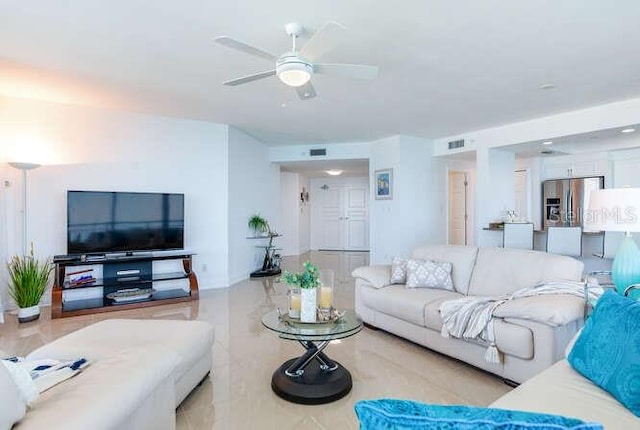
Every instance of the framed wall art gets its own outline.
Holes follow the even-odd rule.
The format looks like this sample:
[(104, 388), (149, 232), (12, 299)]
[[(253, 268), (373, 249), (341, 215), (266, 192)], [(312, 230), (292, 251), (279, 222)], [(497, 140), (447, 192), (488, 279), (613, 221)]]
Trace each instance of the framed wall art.
[(375, 171), (375, 199), (393, 199), (393, 169), (382, 169)]

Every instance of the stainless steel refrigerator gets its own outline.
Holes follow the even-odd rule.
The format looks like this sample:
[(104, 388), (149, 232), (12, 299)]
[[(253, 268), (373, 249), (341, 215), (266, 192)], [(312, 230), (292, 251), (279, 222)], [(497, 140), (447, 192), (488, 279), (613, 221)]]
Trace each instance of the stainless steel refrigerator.
[(585, 211), (588, 207), (589, 199), (591, 191), (604, 188), (604, 176), (548, 180), (543, 182), (542, 187), (542, 197), (543, 195), (542, 207), (543, 229), (553, 226), (564, 227), (582, 226)]

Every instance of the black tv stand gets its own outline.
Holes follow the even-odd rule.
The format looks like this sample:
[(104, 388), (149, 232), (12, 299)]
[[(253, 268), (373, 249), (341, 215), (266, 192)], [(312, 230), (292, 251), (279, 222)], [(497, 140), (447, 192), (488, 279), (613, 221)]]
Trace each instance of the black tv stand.
[[(192, 269), (192, 253), (181, 251), (160, 254), (128, 252), (116, 255), (93, 255), (55, 256), (54, 261), (55, 268), (51, 304), (51, 317), (56, 318), (168, 304), (189, 301), (198, 299), (199, 295), (197, 278)], [(151, 296), (141, 300), (126, 302), (118, 302), (106, 296), (122, 290), (133, 289), (148, 290), (152, 288), (157, 289)], [(97, 278), (80, 285), (71, 285), (66, 278), (70, 272), (77, 272), (85, 269), (94, 269)], [(174, 260), (176, 268), (173, 272), (155, 272), (153, 262), (161, 260)], [(91, 298), (69, 299), (69, 295), (80, 289), (92, 294)], [(176, 285), (179, 280), (188, 280), (188, 290), (185, 283)], [(162, 288), (153, 287), (157, 282)], [(88, 266), (99, 266), (93, 268)]]

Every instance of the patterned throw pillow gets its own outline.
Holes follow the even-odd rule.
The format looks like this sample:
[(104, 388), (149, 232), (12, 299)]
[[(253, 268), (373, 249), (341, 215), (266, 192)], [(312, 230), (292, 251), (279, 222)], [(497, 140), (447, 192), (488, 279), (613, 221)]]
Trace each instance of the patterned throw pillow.
[(452, 265), (450, 262), (438, 262), (429, 260), (425, 261), (421, 260), (409, 260), (407, 263), (407, 279), (406, 286), (409, 288), (436, 288), (454, 291), (453, 282), (451, 277)]
[(635, 415), (640, 417), (640, 302), (620, 295), (613, 291), (609, 290), (597, 301), (594, 311), (587, 321), (569, 354), (568, 361), (575, 370), (609, 393), (624, 405)]
[(527, 429), (544, 430), (603, 430), (603, 426), (596, 423), (586, 423), (578, 419), (548, 414), (520, 411), (457, 405), (440, 405), (426, 404), (413, 401), (390, 399), (380, 399), (378, 400), (360, 400), (355, 405), (355, 410), (360, 423), (360, 430), (398, 429), (409, 430), (413, 429), (446, 430), (523, 430)]
[(391, 284), (406, 284), (407, 269), (407, 265), (408, 259), (400, 257), (393, 257), (392, 262), (391, 276), (390, 280)]

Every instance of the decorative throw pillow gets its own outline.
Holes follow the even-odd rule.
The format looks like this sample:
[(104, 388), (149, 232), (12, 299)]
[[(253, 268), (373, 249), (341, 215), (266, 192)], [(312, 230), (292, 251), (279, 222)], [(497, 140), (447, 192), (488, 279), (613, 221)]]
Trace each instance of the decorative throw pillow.
[(438, 288), (453, 291), (453, 282), (451, 277), (452, 265), (450, 262), (443, 262), (416, 260), (409, 260), (407, 263), (407, 279), (406, 286), (409, 288)]
[(391, 284), (406, 284), (407, 268), (408, 259), (400, 257), (393, 257), (392, 261), (391, 276)]
[(625, 406), (635, 415), (640, 417), (640, 302), (621, 296), (610, 289), (598, 301), (592, 314), (588, 320), (570, 352), (568, 361), (575, 370), (608, 392)]
[(395, 429), (466, 430), (520, 430), (529, 429), (546, 430), (550, 429), (597, 430), (602, 430), (604, 426), (594, 423), (586, 423), (577, 419), (547, 414), (543, 414), (521, 411), (453, 405), (447, 406), (426, 404), (405, 400), (382, 399), (378, 400), (358, 401), (355, 405), (355, 410), (359, 420), (361, 430)]

